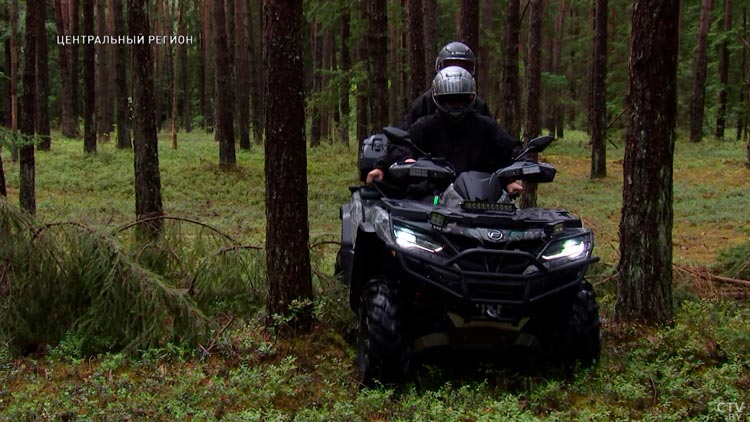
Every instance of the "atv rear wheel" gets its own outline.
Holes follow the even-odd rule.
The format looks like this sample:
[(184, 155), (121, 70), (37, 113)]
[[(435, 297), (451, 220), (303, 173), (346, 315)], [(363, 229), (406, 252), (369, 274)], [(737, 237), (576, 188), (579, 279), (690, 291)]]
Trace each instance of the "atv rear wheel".
[(359, 308), (359, 326), (357, 344), (357, 365), (360, 379), (364, 385), (371, 385), (377, 380), (384, 384), (398, 383), (404, 376), (408, 367), (410, 355), (410, 348), (404, 322), (403, 300), (398, 283), (384, 276), (378, 276), (366, 283), (361, 296), (361, 304)]
[(577, 363), (584, 367), (590, 367), (598, 362), (601, 348), (600, 341), (600, 324), (599, 308), (596, 299), (596, 295), (590, 282), (584, 281), (576, 294), (570, 307), (567, 320), (563, 326), (557, 325), (558, 329), (546, 336), (550, 343), (547, 348), (550, 352), (566, 366), (572, 367)]

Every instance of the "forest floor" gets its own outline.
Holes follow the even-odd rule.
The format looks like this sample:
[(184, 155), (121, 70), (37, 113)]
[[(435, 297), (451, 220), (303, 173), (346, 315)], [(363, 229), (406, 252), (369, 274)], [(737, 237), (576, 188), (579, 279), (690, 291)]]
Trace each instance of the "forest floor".
[[(721, 263), (740, 250), (746, 260), (750, 235), (750, 182), (742, 143), (709, 141), (693, 144), (681, 138), (676, 145), (674, 187), (675, 322), (670, 326), (654, 328), (612, 323), (615, 296), (614, 265), (619, 254), (618, 229), (621, 200), (623, 145), (618, 138), (608, 145), (608, 178), (589, 181), (590, 155), (584, 133), (570, 132), (541, 155), (559, 169), (555, 183), (539, 186), (539, 206), (567, 208), (595, 230), (596, 253), (602, 257), (591, 277), (599, 295), (603, 325), (602, 360), (594, 367), (568, 373), (528, 356), (428, 355), (417, 365), (402, 388), (362, 388), (355, 379), (353, 334), (354, 321), (347, 308), (344, 289), (323, 275), (331, 273), (335, 247), (326, 244), (339, 238), (338, 206), (348, 200), (348, 185), (356, 185), (356, 149), (332, 144), (308, 150), (309, 210), (312, 243), (321, 245), (315, 258), (318, 323), (312, 332), (283, 338), (264, 328), (261, 313), (215, 316), (221, 327), (210, 341), (198, 348), (169, 344), (132, 355), (115, 352), (92, 356), (81, 355), (74, 339), (66, 339), (43, 354), (16, 356), (0, 346), (0, 420), (185, 420), (486, 421), (505, 420), (614, 421), (750, 420), (750, 308), (738, 292), (721, 284)], [(227, 172), (218, 171), (218, 146), (207, 134), (192, 134), (182, 137), (175, 151), (164, 133), (159, 152), (165, 213), (210, 225), (241, 244), (264, 246), (264, 213), (263, 148), (238, 152), (238, 170)], [(37, 223), (72, 221), (112, 233), (134, 220), (132, 152), (115, 150), (114, 141), (100, 145), (97, 155), (84, 156), (82, 142), (53, 137), (52, 152), (37, 152)], [(17, 204), (18, 165), (3, 156), (11, 204)]]

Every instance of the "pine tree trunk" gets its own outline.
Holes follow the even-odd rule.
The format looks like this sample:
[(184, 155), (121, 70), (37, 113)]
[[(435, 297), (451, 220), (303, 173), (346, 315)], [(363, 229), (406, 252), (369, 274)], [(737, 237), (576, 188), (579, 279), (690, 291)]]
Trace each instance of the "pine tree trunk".
[[(401, 32), (407, 27), (406, 22), (400, 22), (398, 14), (393, 13), (393, 18), (389, 20), (388, 24), (389, 38), (394, 45), (388, 52), (388, 65), (389, 69), (403, 69), (405, 65), (401, 63), (401, 49), (395, 46), (401, 40)], [(388, 87), (389, 107), (389, 121), (394, 122), (400, 121), (404, 110), (401, 104), (402, 90), (402, 85), (392, 80)], [(389, 10), (395, 10), (400, 6), (402, 0), (389, 0)]]
[(478, 23), (479, 19), (479, 7), (478, 0), (461, 0), (459, 34), (459, 41), (461, 41), (475, 52), (479, 52), (479, 27)]
[(320, 33), (320, 23), (314, 22), (309, 24), (312, 59), (312, 92), (316, 95), (311, 104), (310, 111), (311, 115), (310, 132), (310, 147), (319, 147), (322, 134), (321, 131), (322, 119), (321, 115), (320, 96), (317, 96), (321, 90), (321, 84), (322, 77), (321, 72), (323, 55), (322, 40)]
[[(88, 82), (83, 84), (84, 88), (84, 152), (89, 153), (95, 153), (97, 148), (96, 128), (95, 123), (96, 102), (95, 84), (89, 81), (96, 81), (95, 60), (95, 48), (93, 44), (89, 43), (84, 45), (84, 81)], [(94, 0), (84, 0), (83, 5), (83, 29), (85, 34), (94, 34)]]
[[(324, 29), (322, 41), (322, 68), (324, 72), (321, 76), (321, 90), (325, 91), (329, 91), (330, 73), (333, 69), (334, 39), (331, 27)], [(320, 132), (322, 140), (327, 140), (330, 145), (331, 141), (331, 133), (332, 105), (330, 100), (325, 100), (320, 104), (321, 120), (321, 125)]]
[(501, 124), (512, 137), (517, 138), (520, 136), (520, 128), (521, 124), (520, 111), (521, 106), (519, 88), (519, 41), (520, 7), (519, 0), (508, 0), (506, 7), (505, 18), (505, 28), (503, 40), (503, 46), (504, 56), (502, 72), (502, 86), (500, 98), (501, 110), (500, 114)]
[(690, 140), (694, 142), (699, 142), (702, 138), (705, 96), (705, 88), (707, 73), (707, 41), (711, 20), (711, 12), (713, 4), (713, 0), (702, 0), (701, 6), (700, 23), (698, 37), (698, 43), (694, 67), (693, 92), (691, 100), (690, 113)]
[(12, 107), (11, 103), (12, 97), (11, 98), (9, 71), (12, 63), (11, 54), (10, 39), (6, 38), (3, 43), (4, 61), (4, 71), (5, 77), (0, 78), (0, 90), (2, 97), (2, 103), (0, 103), (0, 122), (3, 126), (10, 127), (11, 123), (11, 113)]
[[(748, 83), (746, 79), (747, 69), (746, 70), (747, 49), (747, 45), (742, 42), (742, 54), (740, 70), (741, 74), (741, 81), (738, 98), (737, 128), (736, 140), (740, 142), (746, 123), (746, 117), (747, 115), (745, 98), (748, 90)], [(743, 6), (742, 11), (742, 37), (747, 40), (747, 30), (746, 7)]]
[[(180, 83), (181, 87), (182, 99), (183, 126), (186, 133), (192, 132), (192, 118), (190, 84), (190, 74), (188, 58), (188, 45), (184, 44), (178, 47), (179, 62), (181, 79)], [(186, 0), (179, 0), (179, 20), (178, 24), (179, 30), (179, 35), (188, 36), (186, 12)]]
[(594, 0), (595, 8), (592, 71), (592, 99), (590, 113), (590, 122), (592, 153), (590, 178), (606, 178), (606, 138), (607, 134), (606, 99), (607, 53), (607, 15), (607, 0)]
[[(76, 138), (80, 136), (79, 121), (79, 117), (81, 113), (81, 107), (79, 95), (79, 49), (77, 44), (73, 44), (70, 48), (70, 64), (67, 75), (71, 91), (71, 101), (73, 105), (72, 112), (72, 120)], [(70, 0), (68, 12), (68, 21), (70, 25), (68, 30), (73, 34), (77, 34), (81, 33), (80, 22), (80, 4), (79, 0)]]
[[(524, 139), (526, 143), (540, 135), (541, 129), (540, 109), (541, 79), (541, 35), (544, 6), (543, 0), (530, 0), (529, 30), (528, 37), (527, 79), (526, 98), (526, 122), (524, 132)], [(537, 199), (537, 184), (526, 182), (519, 206), (526, 208), (536, 207)], [(529, 159), (536, 160), (536, 154), (529, 154)]]
[(217, 121), (216, 128), (216, 137), (220, 144), (219, 167), (224, 170), (236, 168), (236, 159), (232, 107), (230, 71), (227, 54), (228, 49), (226, 36), (227, 32), (225, 22), (226, 17), (223, 0), (215, 0), (213, 4), (214, 20), (214, 50), (215, 62), (216, 112)]
[[(363, 81), (357, 84), (356, 102), (356, 133), (358, 145), (369, 135), (370, 129), (369, 125), (371, 121), (370, 114), (370, 102), (368, 99), (369, 93), (372, 89), (372, 80), (368, 77)], [(368, 35), (363, 35), (358, 46), (357, 56), (359, 61), (365, 64), (366, 70), (369, 76), (370, 68), (370, 62), (369, 49), (368, 45), (370, 41)], [(361, 5), (358, 9), (361, 15), (361, 20), (369, 21), (369, 17), (368, 4), (367, 0), (361, 0)]]
[[(109, 63), (107, 59), (107, 45), (103, 43), (95, 45), (96, 63), (95, 76), (96, 102), (96, 113), (95, 118), (97, 137), (102, 140), (107, 140), (112, 129), (111, 120), (109, 86)], [(107, 34), (106, 27), (106, 0), (95, 0), (96, 4), (96, 35), (102, 39)]]
[[(248, 33), (248, 51), (251, 62), (248, 75), (250, 82), (249, 88), (252, 110), (251, 117), (252, 121), (254, 142), (258, 145), (263, 145), (263, 123), (264, 121), (261, 97), (263, 93), (261, 89), (262, 84), (259, 70), (262, 66), (262, 61), (260, 49), (256, 47), (256, 40), (262, 38), (262, 32), (255, 32), (259, 25), (255, 25), (254, 15), (253, 11), (255, 8), (252, 1), (248, 0), (248, 17), (250, 24)], [(261, 36), (257, 36), (256, 34), (261, 34)]]
[[(569, 12), (569, 2), (565, 0), (559, 0), (559, 7), (555, 27), (552, 72), (558, 76), (564, 76), (562, 65), (562, 57), (563, 43), (565, 31), (565, 18)], [(560, 138), (564, 138), (563, 127), (563, 117), (561, 101), (565, 95), (565, 91), (561, 85), (560, 89), (553, 90), (550, 97), (552, 125), (551, 128), (552, 132), (557, 132), (556, 137)]]
[[(720, 87), (718, 97), (716, 127), (715, 136), (719, 139), (724, 139), (724, 134), (727, 108), (728, 88), (729, 50), (729, 43), (727, 37), (720, 47), (720, 53), (718, 69), (720, 82)], [(727, 36), (730, 33), (732, 24), (732, 0), (725, 0), (724, 31)]]
[(425, 80), (429, 86), (435, 74), (435, 61), (437, 49), (437, 0), (422, 0), (423, 6), (424, 47)]
[(366, 2), (368, 6), (368, 57), (369, 61), (368, 72), (371, 90), (368, 94), (370, 114), (370, 127), (378, 131), (388, 124), (388, 96), (387, 57), (388, 45), (385, 31), (388, 29), (386, 0), (372, 0)]
[(203, 116), (203, 123), (205, 130), (209, 133), (214, 132), (214, 107), (213, 103), (214, 93), (214, 85), (213, 46), (212, 9), (212, 0), (203, 0), (200, 8), (201, 30), (201, 50), (202, 54), (201, 71), (201, 112)]
[[(69, 76), (70, 73), (71, 45), (58, 45), (60, 78), (61, 83), (60, 100), (61, 115), (60, 120), (60, 127), (62, 135), (67, 138), (73, 138), (77, 136), (77, 131), (76, 122), (74, 118), (74, 110), (72, 88)], [(70, 30), (66, 25), (68, 22), (68, 2), (65, 0), (55, 0), (55, 18), (57, 33), (61, 35), (71, 35)]]
[[(129, 47), (131, 51), (133, 76), (133, 133), (136, 215), (138, 221), (146, 220), (137, 231), (140, 239), (156, 239), (162, 228), (162, 222), (160, 218), (163, 214), (156, 124), (153, 110), (154, 96), (153, 68), (151, 56), (151, 47), (147, 44), (135, 44)], [(130, 34), (142, 34), (147, 39), (150, 33), (148, 17), (146, 11), (146, 0), (127, 0), (128, 29)]]
[(342, 11), (341, 22), (341, 71), (343, 72), (342, 87), (342, 94), (340, 97), (340, 110), (341, 114), (340, 135), (340, 142), (348, 146), (349, 145), (350, 99), (350, 90), (351, 84), (350, 80), (351, 66), (351, 58), (349, 45), (350, 41), (350, 27), (351, 13), (350, 8), (345, 6)]
[(241, 149), (247, 150), (251, 148), (249, 129), (249, 107), (250, 81), (249, 72), (251, 65), (250, 59), (248, 53), (248, 40), (247, 42), (249, 28), (247, 4), (246, 0), (235, 0), (234, 21), (235, 19), (235, 60), (237, 95), (238, 127), (239, 131), (239, 144)]
[[(304, 88), (302, 55), (302, 0), (264, 1), (265, 28), (263, 44), (267, 47), (265, 63), (268, 67), (267, 84), (268, 89), (266, 123), (266, 158), (265, 162), (266, 186), (266, 262), (268, 278), (268, 293), (266, 306), (267, 322), (273, 324), (275, 315), (288, 315), (294, 301), (308, 302), (312, 300), (312, 288), (309, 243), (307, 182), (307, 163), (305, 133)], [(293, 327), (307, 329), (311, 328), (312, 316), (309, 306), (305, 306), (302, 313), (297, 313), (289, 324)]]
[(678, 41), (679, 0), (636, 0), (633, 5), (630, 47), (629, 86), (627, 101), (629, 112), (625, 141), (623, 204), (620, 226), (620, 261), (618, 267), (618, 295), (615, 307), (615, 319), (619, 321), (658, 324), (668, 323), (672, 317), (672, 281), (673, 170), (676, 112), (676, 80)]
[[(124, 44), (118, 43), (115, 47), (114, 63), (115, 69), (115, 73), (117, 136), (117, 147), (121, 149), (132, 149), (130, 115), (130, 105), (128, 101), (129, 95), (127, 81), (127, 48)], [(113, 0), (112, 6), (115, 30), (116, 36), (126, 36), (126, 30), (123, 15), (123, 9), (122, 0)]]
[(408, 0), (408, 10), (407, 14), (408, 18), (409, 46), (410, 94), (410, 98), (416, 98), (423, 93), (427, 85), (425, 79), (424, 68), (424, 31), (422, 15), (422, 0)]
[(36, 75), (37, 93), (35, 123), (36, 133), (39, 137), (39, 150), (50, 150), (51, 146), (49, 111), (49, 79), (48, 56), (46, 29), (46, 6), (42, 0), (38, 8), (38, 15), (36, 20), (37, 44), (36, 61), (37, 73)]
[(36, 64), (38, 25), (37, 21), (40, 16), (40, 9), (44, 7), (42, 0), (27, 0), (26, 27), (24, 55), (25, 56), (22, 80), (23, 89), (21, 117), (19, 130), (24, 137), (24, 142), (20, 147), (19, 162), (20, 172), (19, 193), (20, 207), (32, 215), (36, 213), (35, 185), (35, 149), (33, 141), (35, 130), (36, 74)]
[[(19, 51), (18, 34), (18, 4), (17, 0), (10, 0), (11, 35), (10, 39), (11, 57), (10, 75), (11, 115), (11, 131), (15, 133), (18, 129), (18, 117), (19, 112), (18, 105), (18, 94), (17, 90), (18, 82), (18, 55)], [(18, 148), (15, 144), (11, 144), (11, 159), (14, 163), (18, 161)]]
[[(475, 77), (477, 77), (477, 86), (479, 94), (486, 102), (490, 110), (495, 110), (494, 103), (494, 98), (490, 98), (492, 90), (490, 88), (490, 79), (491, 45), (488, 35), (480, 39), (478, 47), (477, 69), (475, 69)], [(493, 4), (492, 0), (481, 0), (481, 28), (480, 33), (490, 35), (493, 31)]]

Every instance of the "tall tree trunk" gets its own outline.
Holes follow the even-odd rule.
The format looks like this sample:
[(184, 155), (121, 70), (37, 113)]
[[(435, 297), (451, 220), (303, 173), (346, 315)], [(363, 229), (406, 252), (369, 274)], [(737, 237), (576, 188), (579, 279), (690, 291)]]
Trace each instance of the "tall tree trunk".
[(37, 91), (35, 125), (35, 131), (39, 138), (39, 150), (50, 150), (51, 146), (49, 111), (49, 83), (48, 54), (46, 30), (46, 6), (42, 0), (38, 6), (38, 15), (36, 21), (37, 26), (35, 29), (37, 33), (36, 70), (36, 87)]
[[(15, 133), (18, 129), (18, 94), (17, 90), (18, 82), (18, 55), (19, 51), (18, 36), (18, 0), (10, 0), (10, 7), (11, 33), (10, 42), (11, 54), (10, 77), (10, 90), (11, 100), (10, 104), (11, 110), (11, 131)], [(15, 144), (11, 144), (11, 158), (13, 162), (18, 162), (18, 148)]]
[(501, 124), (506, 130), (510, 134), (515, 138), (519, 137), (521, 124), (520, 111), (521, 106), (519, 90), (519, 41), (520, 7), (519, 0), (508, 0), (506, 7), (505, 20), (505, 29), (503, 39), (503, 50), (504, 52), (502, 74), (502, 86), (500, 98), (501, 106)]
[(490, 41), (491, 35), (493, 31), (493, 9), (492, 0), (481, 0), (481, 9), (480, 32), (483, 36), (480, 39), (478, 47), (477, 69), (475, 69), (475, 76), (477, 77), (478, 91), (479, 95), (485, 100), (490, 110), (495, 110), (494, 103), (494, 99), (490, 97), (491, 93), (490, 84), (490, 68), (491, 56), (490, 52), (492, 48)]
[(372, 0), (366, 2), (368, 6), (368, 31), (368, 74), (371, 90), (368, 96), (370, 107), (370, 126), (375, 130), (379, 130), (388, 124), (388, 96), (387, 57), (388, 45), (385, 31), (388, 27), (387, 20), (386, 0)]
[(251, 64), (248, 52), (248, 34), (249, 28), (247, 4), (246, 0), (235, 0), (234, 20), (235, 38), (235, 60), (237, 95), (238, 127), (239, 131), (239, 140), (240, 148), (247, 150), (251, 148), (249, 129), (249, 108), (250, 80), (249, 71)]
[(701, 7), (700, 22), (698, 36), (698, 42), (694, 67), (693, 92), (691, 100), (690, 113), (690, 140), (694, 142), (699, 142), (702, 138), (705, 96), (705, 88), (707, 68), (707, 41), (711, 20), (711, 12), (713, 4), (713, 0), (702, 0)]
[(350, 41), (350, 29), (351, 11), (348, 6), (342, 7), (341, 24), (341, 71), (343, 72), (342, 85), (342, 94), (340, 97), (340, 110), (341, 114), (340, 135), (340, 142), (348, 146), (349, 142), (350, 103), (349, 101), (351, 82), (350, 84), (351, 62), (351, 58), (349, 45)]
[(202, 74), (201, 87), (202, 85), (201, 105), (205, 130), (210, 133), (214, 132), (214, 118), (215, 114), (213, 101), (214, 97), (214, 88), (215, 84), (214, 69), (213, 35), (214, 29), (212, 24), (213, 18), (212, 0), (202, 0), (203, 5), (200, 7), (201, 13), (201, 40), (202, 62), (201, 70)]
[[(555, 26), (554, 43), (552, 72), (559, 77), (564, 77), (564, 73), (562, 65), (562, 57), (563, 43), (565, 32), (565, 18), (569, 12), (570, 3), (565, 0), (560, 0), (559, 5), (558, 14)], [(565, 95), (565, 88), (562, 84), (558, 89), (555, 89), (550, 97), (552, 112), (552, 124), (551, 129), (557, 132), (557, 138), (564, 138), (563, 117), (561, 100)]]
[[(84, 45), (84, 81), (88, 81), (84, 84), (84, 152), (89, 153), (95, 153), (97, 148), (96, 129), (95, 124), (96, 96), (94, 83), (90, 83), (90, 81), (95, 81), (95, 46), (89, 42)], [(94, 0), (84, 0), (83, 7), (83, 28), (84, 34), (94, 34)]]
[(731, 30), (732, 22), (732, 0), (725, 0), (725, 7), (724, 24), (723, 28), (726, 36), (720, 48), (719, 68), (720, 90), (719, 88), (715, 136), (720, 139), (724, 140), (724, 133), (727, 107), (728, 89), (729, 50), (729, 34)]
[[(268, 88), (266, 122), (266, 157), (265, 161), (266, 187), (266, 260), (268, 279), (268, 293), (266, 307), (268, 323), (274, 323), (274, 315), (288, 315), (295, 300), (309, 302), (312, 298), (312, 289), (309, 242), (307, 179), (307, 159), (306, 155), (302, 37), (302, 0), (264, 1), (264, 17), (266, 24), (263, 43), (266, 47), (267, 84)], [(305, 307), (306, 312), (296, 314), (290, 324), (298, 328), (311, 328), (312, 313)]]
[(437, 0), (422, 0), (423, 6), (424, 48), (425, 80), (429, 86), (435, 74), (435, 61), (437, 49)]
[(625, 140), (623, 203), (620, 227), (620, 261), (618, 267), (618, 295), (615, 307), (615, 318), (619, 321), (659, 324), (668, 322), (672, 317), (672, 281), (673, 169), (676, 111), (676, 77), (678, 42), (679, 0), (636, 0), (633, 5), (630, 50), (628, 104), (629, 114)]
[[(71, 82), (69, 76), (70, 73), (71, 45), (62, 45), (58, 47), (61, 85), (60, 98), (61, 115), (60, 122), (60, 127), (62, 135), (67, 138), (73, 138), (77, 136), (77, 131), (76, 122), (74, 116), (74, 107), (73, 103)], [(55, 19), (57, 32), (61, 35), (71, 35), (70, 29), (67, 25), (69, 24), (68, 15), (68, 4), (67, 0), (55, 0)]]
[[(541, 35), (544, 7), (544, 0), (530, 0), (530, 8), (528, 36), (527, 80), (526, 95), (526, 122), (524, 132), (524, 141), (528, 143), (532, 139), (540, 135), (541, 130), (540, 103), (539, 99), (541, 91)], [(536, 207), (537, 199), (537, 184), (527, 182), (521, 198), (520, 204), (522, 208)], [(537, 159), (536, 154), (530, 154), (530, 159)]]
[(227, 54), (228, 49), (226, 36), (227, 32), (225, 22), (226, 17), (223, 0), (215, 0), (213, 4), (214, 20), (214, 36), (216, 103), (216, 115), (217, 119), (216, 132), (217, 139), (220, 144), (219, 165), (220, 169), (232, 169), (236, 167), (236, 159), (233, 120), (232, 107), (230, 71)]
[[(747, 116), (745, 99), (748, 88), (748, 84), (746, 78), (747, 68), (746, 70), (747, 49), (747, 45), (742, 42), (742, 54), (740, 70), (741, 74), (741, 79), (738, 102), (738, 107), (739, 111), (737, 114), (737, 129), (736, 140), (739, 141), (742, 139), (742, 135), (746, 122), (746, 114)], [(747, 30), (746, 7), (743, 5), (742, 12), (742, 37), (747, 40)]]
[[(182, 111), (183, 115), (182, 119), (185, 132), (190, 133), (192, 130), (192, 117), (190, 87), (190, 78), (188, 56), (188, 44), (178, 46), (178, 58), (180, 69), (180, 74), (181, 78), (180, 82), (182, 97)], [(183, 36), (188, 36), (186, 10), (186, 0), (179, 0), (179, 20), (178, 22), (179, 34)]]
[[(96, 68), (95, 72), (96, 76), (95, 80), (96, 98), (96, 131), (99, 139), (104, 140), (108, 140), (108, 136), (112, 129), (111, 120), (111, 109), (109, 90), (109, 64), (107, 58), (107, 50), (108, 46), (104, 43), (96, 44)], [(106, 0), (96, 0), (96, 35), (102, 38), (107, 35), (106, 24)]]
[(461, 0), (459, 32), (459, 35), (460, 40), (475, 52), (479, 52), (479, 27), (478, 23), (479, 17), (479, 7), (478, 0)]
[(411, 98), (417, 98), (425, 89), (427, 85), (425, 80), (424, 67), (424, 34), (422, 14), (422, 0), (408, 0), (408, 23), (407, 27), (409, 32), (409, 63), (411, 87), (410, 94)]
[[(388, 24), (389, 39), (391, 40), (392, 46), (388, 51), (388, 69), (404, 69), (404, 65), (401, 61), (401, 49), (396, 46), (401, 38), (401, 33), (406, 26), (406, 22), (401, 22), (399, 18), (401, 17), (399, 13), (394, 13), (398, 10), (400, 10), (401, 0), (389, 0), (389, 9), (393, 12)], [(403, 109), (401, 103), (401, 98), (403, 94), (399, 76), (397, 76), (398, 82), (392, 80), (388, 87), (389, 107), (389, 121), (396, 122), (400, 120)]]
[[(162, 222), (160, 218), (163, 214), (157, 136), (155, 117), (153, 110), (154, 93), (153, 70), (151, 55), (151, 47), (147, 44), (135, 44), (131, 46), (133, 93), (133, 118), (134, 128), (133, 133), (136, 215), (138, 221), (146, 220), (139, 228), (137, 232), (140, 239), (152, 239), (157, 238), (162, 228)], [(146, 11), (146, 0), (127, 0), (128, 29), (130, 34), (141, 34), (147, 39), (150, 33), (148, 17)]]
[[(366, 33), (361, 38), (357, 48), (357, 55), (360, 62), (364, 63), (368, 78), (362, 80), (357, 83), (356, 104), (356, 134), (359, 145), (368, 135), (370, 131), (370, 124), (371, 120), (370, 115), (371, 111), (370, 108), (369, 93), (372, 89), (372, 81), (369, 77), (371, 64), (370, 63), (369, 49), (368, 45), (370, 41), (369, 37)], [(368, 22), (369, 18), (368, 4), (367, 0), (361, 0), (362, 7), (358, 8), (362, 19)]]
[[(329, 91), (330, 73), (333, 69), (334, 41), (333, 31), (330, 24), (323, 30), (322, 47), (323, 51), (322, 58), (322, 68), (324, 72), (321, 76), (321, 89), (325, 91)], [(327, 140), (331, 143), (331, 132), (332, 106), (330, 100), (326, 100), (321, 103), (321, 139)]]
[[(80, 137), (79, 121), (79, 117), (81, 113), (81, 107), (79, 95), (79, 49), (77, 44), (73, 44), (70, 48), (70, 64), (67, 77), (69, 81), (71, 92), (71, 101), (73, 105), (72, 112), (72, 119), (76, 137)], [(69, 0), (68, 18), (70, 34), (81, 34), (80, 21), (80, 0)]]
[(3, 126), (10, 127), (11, 123), (11, 114), (12, 110), (11, 101), (10, 80), (9, 76), (11, 64), (12, 63), (11, 54), (10, 39), (6, 38), (3, 43), (4, 61), (4, 77), (0, 78), (0, 95), (2, 99), (2, 103), (0, 103), (0, 122)]
[[(130, 106), (128, 100), (129, 96), (127, 82), (127, 48), (123, 43), (118, 43), (115, 47), (114, 64), (115, 68), (115, 72), (117, 135), (117, 147), (123, 149), (128, 149), (132, 148), (130, 120)], [(115, 30), (115, 36), (126, 36), (125, 24), (123, 16), (123, 9), (122, 0), (112, 0), (112, 6)]]
[(33, 141), (35, 130), (36, 76), (36, 63), (38, 27), (37, 21), (40, 17), (44, 3), (40, 0), (27, 0), (25, 47), (25, 59), (22, 79), (23, 89), (22, 105), (20, 127), (20, 132), (24, 137), (24, 142), (21, 146), (19, 155), (20, 179), (19, 199), (21, 208), (34, 216), (36, 209), (35, 186), (35, 149)]
[(258, 145), (262, 145), (263, 141), (263, 123), (264, 121), (261, 97), (263, 93), (261, 89), (262, 84), (259, 70), (262, 66), (261, 49), (256, 47), (256, 41), (263, 36), (257, 36), (256, 28), (260, 26), (255, 24), (254, 15), (253, 11), (255, 8), (251, 0), (248, 0), (248, 18), (250, 23), (248, 34), (248, 52), (251, 62), (248, 75), (250, 82), (249, 89), (249, 93), (251, 100), (252, 111), (251, 115), (252, 121), (254, 142)]
[(590, 178), (606, 178), (606, 140), (607, 132), (606, 99), (607, 53), (607, 20), (608, 12), (607, 0), (594, 0), (595, 8), (592, 71), (592, 100), (590, 112), (590, 122), (592, 153)]

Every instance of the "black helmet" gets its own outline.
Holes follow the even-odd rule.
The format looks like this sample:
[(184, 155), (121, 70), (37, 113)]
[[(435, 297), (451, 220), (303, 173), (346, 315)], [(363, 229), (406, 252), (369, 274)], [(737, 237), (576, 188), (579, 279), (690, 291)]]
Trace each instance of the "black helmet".
[(458, 66), (448, 66), (438, 72), (433, 80), (432, 87), (432, 97), (439, 111), (455, 119), (462, 119), (472, 107), (476, 98), (476, 82), (470, 72), (463, 68)]
[(473, 52), (466, 44), (459, 42), (451, 42), (444, 46), (439, 52), (435, 62), (436, 73), (448, 66), (454, 65), (463, 67), (473, 74), (476, 62), (476, 58)]

